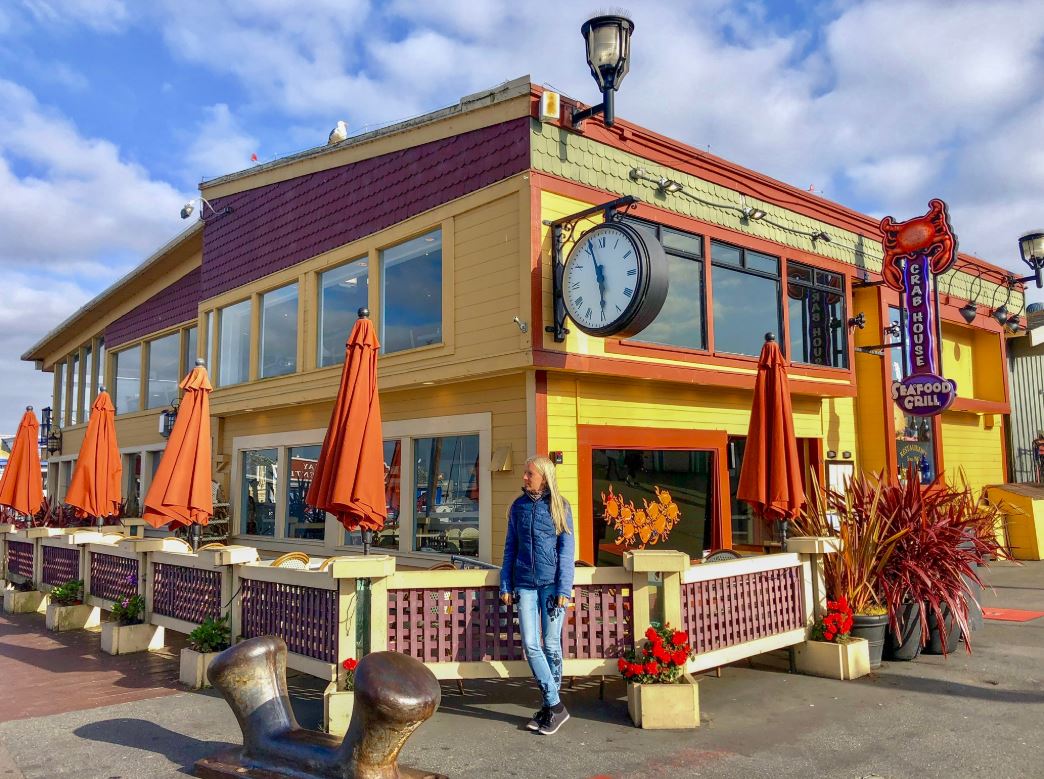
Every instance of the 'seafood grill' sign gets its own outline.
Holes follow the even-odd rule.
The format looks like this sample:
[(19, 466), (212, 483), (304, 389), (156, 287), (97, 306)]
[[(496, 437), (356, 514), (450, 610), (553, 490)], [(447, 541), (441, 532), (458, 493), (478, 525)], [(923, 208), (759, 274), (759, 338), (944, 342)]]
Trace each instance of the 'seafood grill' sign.
[(948, 270), (955, 262), (957, 243), (949, 222), (946, 204), (938, 199), (932, 199), (928, 214), (898, 224), (890, 217), (885, 217), (879, 225), (883, 235), (884, 259), (882, 273), (885, 283), (902, 293), (907, 314), (905, 340), (910, 367), (909, 375), (892, 383), (892, 400), (906, 413), (921, 416), (931, 416), (945, 411), (956, 399), (956, 382), (938, 375), (938, 351), (936, 341), (934, 277)]

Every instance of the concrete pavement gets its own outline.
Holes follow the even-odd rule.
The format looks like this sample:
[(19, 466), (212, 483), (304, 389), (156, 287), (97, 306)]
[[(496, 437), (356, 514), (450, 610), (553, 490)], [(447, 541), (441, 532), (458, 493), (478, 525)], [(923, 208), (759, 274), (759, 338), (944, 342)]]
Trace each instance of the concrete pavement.
[[(540, 737), (521, 729), (537, 700), (534, 686), (524, 681), (469, 682), (462, 697), (453, 684), (444, 685), (441, 710), (410, 739), (403, 762), (438, 770), (455, 777), (741, 777), (988, 777), (992, 778), (1044, 776), (1040, 736), (1044, 731), (1044, 618), (1025, 623), (988, 621), (973, 637), (974, 655), (924, 656), (911, 663), (887, 663), (873, 676), (850, 683), (794, 675), (745, 663), (727, 667), (720, 678), (702, 677), (700, 689), (703, 724), (697, 731), (643, 732), (629, 725), (622, 681), (607, 680), (605, 702), (598, 700), (598, 681), (580, 681), (562, 696), (574, 717), (556, 737)], [(240, 739), (228, 706), (212, 693), (179, 692), (161, 668), (176, 674), (172, 658), (134, 657), (99, 659), (96, 634), (80, 633), (76, 639), (46, 634), (41, 616), (0, 617), (0, 779), (40, 779), (63, 776), (96, 779), (184, 776), (194, 760)], [(986, 574), (995, 589), (984, 592), (985, 605), (1044, 611), (1044, 563), (998, 564)], [(302, 725), (315, 728), (321, 717), (321, 685), (305, 676), (291, 678), (294, 706)], [(64, 652), (97, 669), (95, 691), (67, 669)], [(29, 640), (59, 642), (38, 652), (48, 662), (36, 665), (24, 645)], [(41, 673), (49, 675), (50, 684), (19, 681)], [(105, 695), (134, 695), (106, 706)]]

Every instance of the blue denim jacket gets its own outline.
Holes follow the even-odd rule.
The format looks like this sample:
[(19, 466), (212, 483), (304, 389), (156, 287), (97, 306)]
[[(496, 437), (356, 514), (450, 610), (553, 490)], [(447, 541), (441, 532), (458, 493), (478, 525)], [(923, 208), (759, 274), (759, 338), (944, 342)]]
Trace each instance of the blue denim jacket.
[[(550, 509), (550, 495), (535, 499), (524, 493), (513, 502), (510, 510), (501, 575), (500, 592), (505, 593), (513, 592), (519, 588), (535, 588), (554, 584), (556, 595), (571, 597), (574, 577), (574, 532), (556, 533)], [(570, 505), (565, 502), (566, 525), (572, 531), (573, 523)]]

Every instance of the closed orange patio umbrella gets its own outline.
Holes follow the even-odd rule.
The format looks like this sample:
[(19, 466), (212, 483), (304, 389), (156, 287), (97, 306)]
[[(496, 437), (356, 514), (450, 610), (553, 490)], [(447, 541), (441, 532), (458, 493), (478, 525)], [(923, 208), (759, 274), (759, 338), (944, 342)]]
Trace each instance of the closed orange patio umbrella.
[(39, 433), (39, 423), (31, 406), (27, 406), (18, 428), (7, 465), (0, 482), (0, 506), (7, 506), (30, 519), (38, 512), (43, 501), (43, 489), (38, 437)]
[(748, 434), (736, 497), (748, 503), (755, 513), (767, 520), (788, 520), (796, 516), (806, 501), (794, 427), (789, 384), (785, 360), (773, 334), (768, 333), (760, 356)]
[(206, 525), (213, 513), (210, 410), (209, 397), (212, 387), (202, 360), (197, 358), (196, 366), (180, 384), (183, 395), (167, 445), (144, 501), (143, 519), (155, 528), (168, 524), (172, 529), (182, 526), (192, 526), (192, 540), (194, 550), (198, 544), (201, 526)]
[(122, 498), (121, 491), (122, 464), (117, 444), (114, 422), (115, 408), (108, 393), (102, 387), (92, 407), (88, 424), (65, 501), (76, 509), (76, 515), (81, 518), (95, 517), (100, 527), (103, 523), (103, 518), (118, 514)]
[(381, 415), (377, 387), (377, 360), (379, 345), (372, 322), (368, 318), (368, 309), (362, 308), (346, 344), (346, 356), (339, 389), (330, 421), (306, 500), (309, 505), (333, 514), (349, 532), (360, 528), (364, 534), (364, 553), (373, 532), (382, 529), (387, 517), (387, 498), (385, 488)]

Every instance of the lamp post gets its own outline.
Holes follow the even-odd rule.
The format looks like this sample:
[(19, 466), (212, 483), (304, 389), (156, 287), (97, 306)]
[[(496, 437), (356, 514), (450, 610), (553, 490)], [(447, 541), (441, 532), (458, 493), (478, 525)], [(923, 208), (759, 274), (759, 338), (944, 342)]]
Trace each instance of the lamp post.
[(604, 125), (610, 128), (614, 122), (614, 92), (618, 89), (629, 69), (630, 59), (630, 36), (634, 29), (633, 21), (621, 15), (601, 15), (588, 20), (581, 26), (581, 32), (586, 42), (587, 61), (593, 78), (602, 94), (603, 102), (582, 111), (574, 111), (572, 115), (572, 125), (577, 128), (587, 119), (600, 113), (604, 114)]
[(1016, 280), (1022, 284), (1032, 280), (1038, 289), (1044, 288), (1044, 276), (1042, 272), (1044, 268), (1044, 230), (1036, 230), (1020, 236), (1019, 243), (1021, 260), (1033, 270), (1033, 274)]

